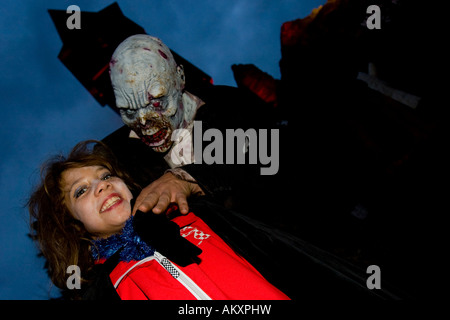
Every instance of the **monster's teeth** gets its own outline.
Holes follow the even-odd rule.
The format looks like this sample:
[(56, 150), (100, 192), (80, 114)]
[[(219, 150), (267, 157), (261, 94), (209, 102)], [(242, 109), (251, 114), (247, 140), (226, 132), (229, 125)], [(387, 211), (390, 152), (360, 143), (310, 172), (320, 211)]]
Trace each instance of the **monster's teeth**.
[(150, 129), (145, 130), (141, 130), (142, 134), (142, 135), (151, 136), (155, 134), (159, 131), (161, 130), (159, 129), (150, 128)]

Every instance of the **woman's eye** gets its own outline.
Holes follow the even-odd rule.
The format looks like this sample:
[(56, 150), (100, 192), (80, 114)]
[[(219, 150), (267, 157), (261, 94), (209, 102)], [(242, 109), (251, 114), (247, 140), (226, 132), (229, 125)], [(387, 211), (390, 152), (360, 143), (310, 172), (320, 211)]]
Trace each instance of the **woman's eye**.
[(75, 198), (79, 198), (82, 195), (87, 191), (87, 187), (80, 187), (82, 188), (78, 188), (75, 192), (74, 196)]
[(112, 174), (108, 173), (104, 175), (103, 175), (101, 179), (103, 180), (107, 180), (111, 178), (112, 176)]

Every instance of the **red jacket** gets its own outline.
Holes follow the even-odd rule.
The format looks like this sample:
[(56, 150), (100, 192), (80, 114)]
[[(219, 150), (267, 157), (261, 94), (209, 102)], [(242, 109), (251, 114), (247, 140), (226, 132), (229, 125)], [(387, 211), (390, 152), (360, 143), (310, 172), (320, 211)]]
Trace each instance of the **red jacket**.
[(207, 226), (205, 222), (191, 213), (173, 219), (181, 228), (181, 235), (204, 251), (198, 256), (201, 260), (199, 264), (194, 263), (184, 267), (178, 266), (157, 252), (155, 254), (140, 261), (120, 262), (110, 275), (112, 281), (121, 299), (179, 300), (202, 299), (225, 300), (281, 300), (289, 299), (286, 295), (272, 285), (251, 265), (243, 258), (239, 256), (216, 234)]

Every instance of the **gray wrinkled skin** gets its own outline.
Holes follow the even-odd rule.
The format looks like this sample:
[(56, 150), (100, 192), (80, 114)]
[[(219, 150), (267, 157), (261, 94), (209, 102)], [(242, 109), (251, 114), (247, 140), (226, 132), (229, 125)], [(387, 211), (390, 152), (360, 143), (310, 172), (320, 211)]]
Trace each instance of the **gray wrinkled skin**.
[(123, 122), (134, 131), (143, 142), (158, 152), (167, 152), (172, 146), (171, 135), (174, 130), (188, 127), (192, 122), (198, 107), (202, 104), (201, 100), (187, 92), (183, 93), (185, 84), (183, 67), (177, 65), (168, 47), (157, 38), (146, 35), (134, 35), (123, 41), (116, 49), (110, 62), (110, 76), (116, 100), (116, 104), (119, 109)]

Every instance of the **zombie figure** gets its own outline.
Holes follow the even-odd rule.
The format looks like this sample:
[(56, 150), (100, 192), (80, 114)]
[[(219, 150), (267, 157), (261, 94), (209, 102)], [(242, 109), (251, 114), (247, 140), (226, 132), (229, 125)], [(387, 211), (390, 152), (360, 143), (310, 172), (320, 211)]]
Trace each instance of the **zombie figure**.
[(157, 152), (167, 152), (172, 146), (171, 136), (175, 129), (187, 129), (192, 124), (197, 110), (204, 102), (197, 97), (183, 90), (185, 85), (184, 71), (182, 65), (177, 65), (168, 47), (158, 39), (147, 35), (135, 35), (122, 42), (116, 50), (110, 62), (111, 78), (116, 99), (116, 104), (120, 111), (123, 122), (148, 146)]
[[(177, 130), (190, 133), (191, 139), (194, 120), (202, 121), (203, 129), (216, 128), (224, 131), (228, 128), (248, 128), (267, 127), (266, 122), (260, 120), (271, 117), (269, 112), (265, 111), (266, 105), (250, 93), (229, 86), (214, 86), (191, 93), (185, 90), (185, 79), (183, 67), (176, 63), (168, 47), (157, 38), (147, 35), (135, 35), (126, 39), (116, 48), (110, 63), (110, 74), (117, 105), (123, 121), (126, 126), (104, 140), (115, 152), (119, 158), (128, 168), (139, 183), (147, 185), (155, 179), (155, 168), (159, 166), (161, 175), (167, 170), (182, 165), (189, 165), (193, 160), (193, 149), (191, 155), (175, 155), (170, 152), (178, 142), (192, 145), (192, 141), (181, 135), (172, 141), (172, 133)], [(249, 175), (252, 170), (246, 170), (242, 175), (243, 167), (218, 165), (211, 166), (191, 165), (169, 171), (177, 177), (194, 181), (209, 193), (230, 189), (232, 184), (242, 185), (233, 178), (240, 180)], [(143, 195), (137, 200), (136, 204), (148, 203), (140, 210), (148, 210), (155, 206), (164, 194), (163, 187), (174, 186), (169, 182), (158, 180), (143, 191)], [(171, 202), (178, 202), (176, 195), (181, 192), (174, 187), (173, 192), (167, 191), (162, 204), (155, 212), (165, 208)], [(178, 156), (183, 159), (174, 164), (173, 156)], [(151, 201), (144, 200), (150, 195)], [(152, 176), (144, 174), (151, 171)], [(154, 185), (160, 185), (157, 191)], [(166, 174), (164, 179), (170, 180)]]

